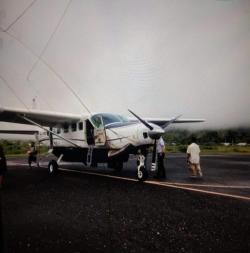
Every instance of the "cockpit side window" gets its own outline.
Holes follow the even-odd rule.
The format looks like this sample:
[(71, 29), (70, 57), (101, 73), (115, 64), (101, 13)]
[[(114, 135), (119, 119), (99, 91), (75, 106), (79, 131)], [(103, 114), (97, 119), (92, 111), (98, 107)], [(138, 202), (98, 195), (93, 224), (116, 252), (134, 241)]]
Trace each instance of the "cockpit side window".
[(115, 115), (109, 114), (105, 114), (104, 113), (103, 118), (104, 125), (106, 125), (117, 122), (120, 122), (120, 119)]
[(91, 121), (94, 125), (96, 128), (102, 128), (103, 126), (101, 115), (95, 115), (91, 117)]
[(120, 119), (122, 123), (126, 123), (130, 121), (128, 120), (127, 117), (121, 115), (117, 115)]
[(124, 123), (128, 122), (128, 119), (125, 117), (120, 115), (105, 113), (101, 113), (103, 114), (97, 114), (91, 117), (91, 121), (93, 125), (97, 128), (101, 128), (101, 127), (116, 123)]

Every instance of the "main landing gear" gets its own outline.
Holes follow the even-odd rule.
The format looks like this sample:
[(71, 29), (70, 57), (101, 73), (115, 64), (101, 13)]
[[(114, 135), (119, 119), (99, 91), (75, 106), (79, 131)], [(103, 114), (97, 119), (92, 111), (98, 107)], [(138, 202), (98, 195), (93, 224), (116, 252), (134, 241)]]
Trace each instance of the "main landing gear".
[(58, 173), (58, 165), (57, 161), (53, 160), (51, 160), (48, 165), (49, 174), (52, 175), (54, 175)]
[(137, 163), (137, 177), (140, 182), (141, 182), (145, 181), (148, 177), (148, 172), (145, 165), (145, 156), (141, 154), (139, 156), (138, 154)]
[(48, 170), (50, 175), (56, 175), (58, 172), (58, 168), (59, 168), (58, 164), (59, 164), (63, 156), (63, 154), (61, 154), (57, 161), (55, 160), (51, 160), (48, 164)]

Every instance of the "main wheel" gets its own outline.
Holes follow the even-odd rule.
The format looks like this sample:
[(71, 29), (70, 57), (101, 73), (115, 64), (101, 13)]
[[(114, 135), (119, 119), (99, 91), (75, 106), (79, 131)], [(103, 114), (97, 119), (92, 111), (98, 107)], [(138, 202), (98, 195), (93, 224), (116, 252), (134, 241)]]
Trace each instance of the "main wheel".
[(145, 167), (146, 166), (142, 166), (138, 169), (137, 173), (137, 177), (140, 182), (141, 182), (145, 181), (148, 177), (148, 172)]
[(48, 165), (49, 174), (52, 175), (54, 175), (58, 173), (58, 165), (56, 161), (55, 160), (51, 160)]

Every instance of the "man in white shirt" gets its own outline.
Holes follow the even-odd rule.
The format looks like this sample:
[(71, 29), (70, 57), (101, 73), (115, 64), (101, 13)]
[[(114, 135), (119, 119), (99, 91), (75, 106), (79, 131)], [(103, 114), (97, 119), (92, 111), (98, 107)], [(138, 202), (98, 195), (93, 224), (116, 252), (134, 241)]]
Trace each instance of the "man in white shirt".
[(199, 146), (194, 142), (196, 142), (196, 138), (194, 137), (192, 137), (192, 143), (188, 146), (187, 151), (187, 162), (189, 165), (190, 169), (192, 173), (192, 176), (190, 177), (202, 177), (202, 173), (200, 165), (200, 150)]
[(165, 149), (165, 145), (164, 141), (162, 137), (160, 137), (160, 138), (157, 142), (157, 148), (156, 146), (157, 150), (156, 149), (157, 153), (157, 163), (158, 167), (157, 171), (157, 175), (156, 177), (160, 179), (160, 178), (165, 179), (166, 177), (164, 165)]

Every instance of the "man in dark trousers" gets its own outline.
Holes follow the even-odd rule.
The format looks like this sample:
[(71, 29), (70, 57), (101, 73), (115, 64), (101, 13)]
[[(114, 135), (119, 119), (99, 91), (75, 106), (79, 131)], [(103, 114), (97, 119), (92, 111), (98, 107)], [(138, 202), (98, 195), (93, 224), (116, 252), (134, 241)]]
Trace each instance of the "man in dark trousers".
[(166, 177), (165, 169), (164, 165), (165, 149), (165, 145), (164, 141), (162, 137), (160, 137), (160, 138), (157, 142), (157, 165), (158, 167), (157, 172), (157, 176), (155, 176), (159, 179), (165, 179)]
[(35, 143), (33, 142), (31, 142), (30, 147), (27, 153), (28, 153), (28, 160), (29, 168), (31, 168), (32, 161), (33, 162), (35, 162), (36, 164), (37, 160), (37, 151), (35, 145)]
[(3, 186), (3, 183), (4, 177), (7, 171), (7, 167), (5, 155), (3, 149), (1, 145), (0, 146), (0, 188), (4, 187)]

